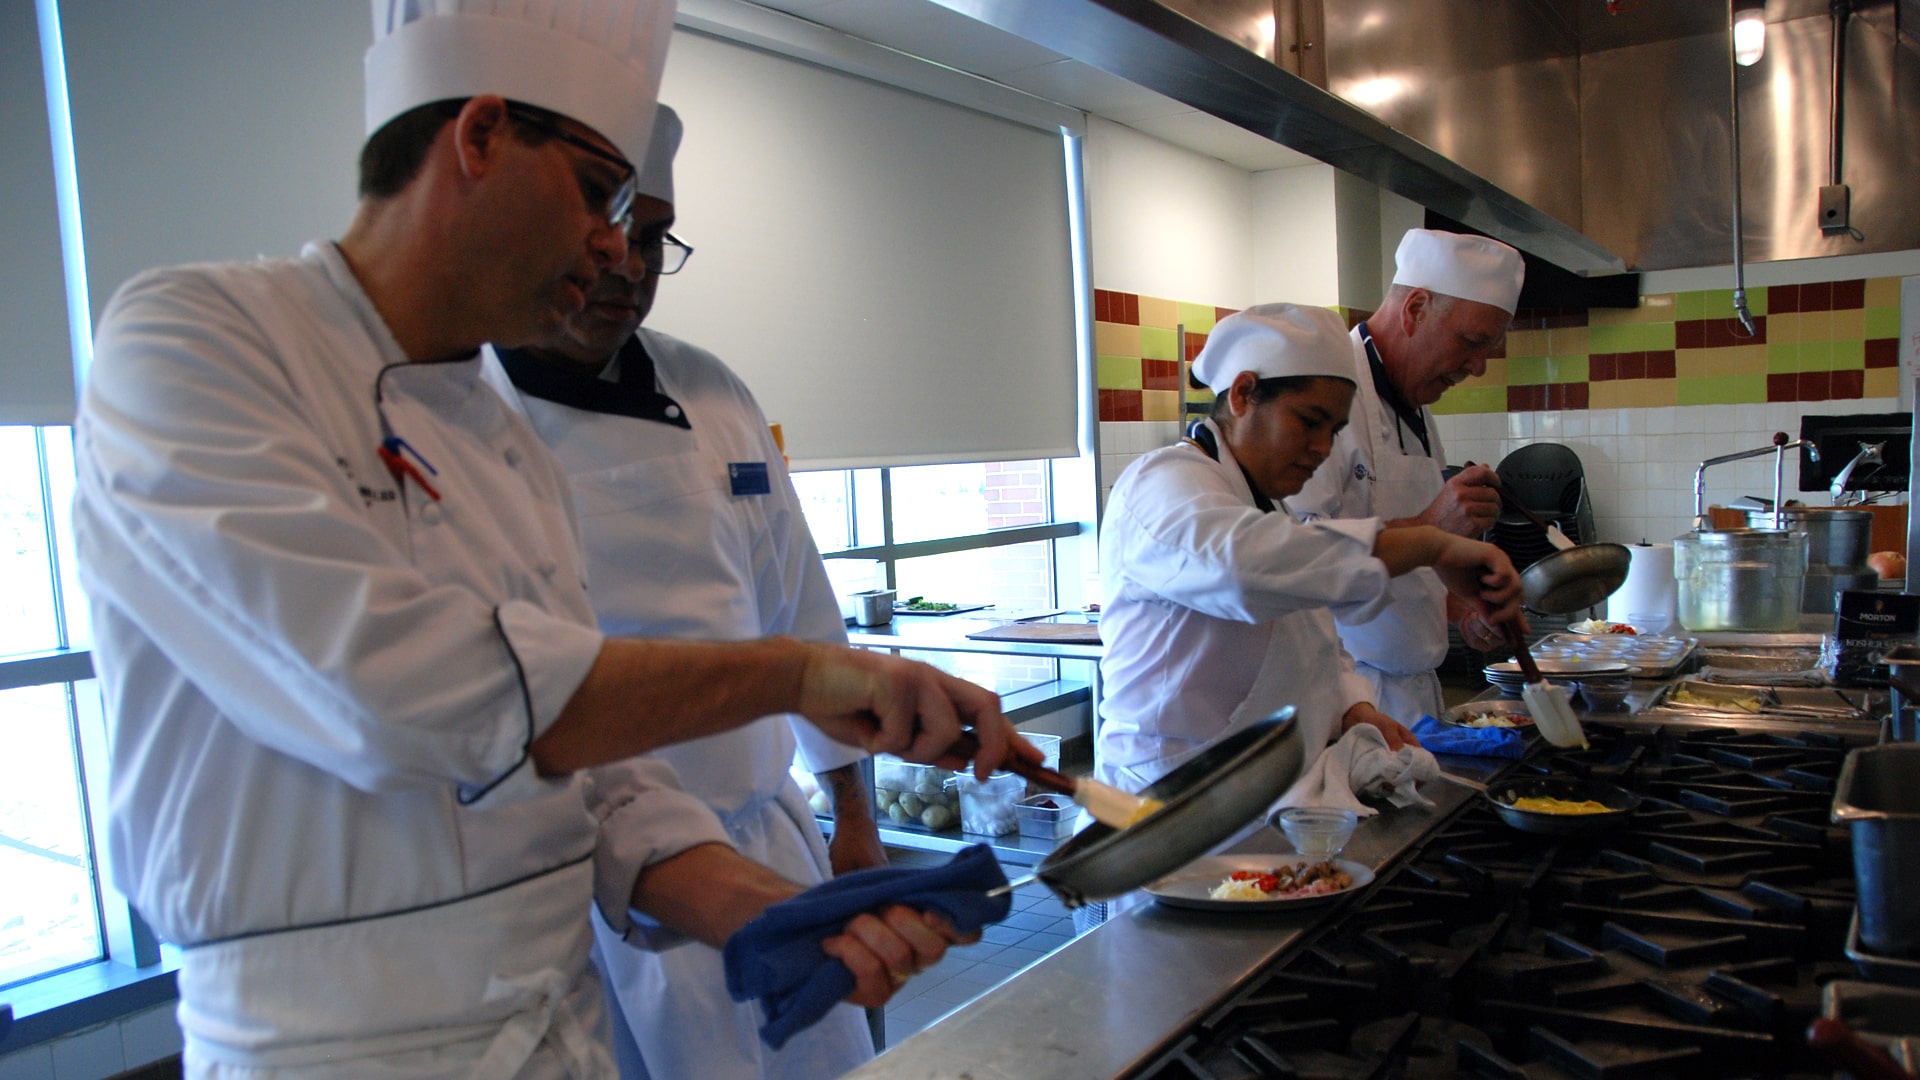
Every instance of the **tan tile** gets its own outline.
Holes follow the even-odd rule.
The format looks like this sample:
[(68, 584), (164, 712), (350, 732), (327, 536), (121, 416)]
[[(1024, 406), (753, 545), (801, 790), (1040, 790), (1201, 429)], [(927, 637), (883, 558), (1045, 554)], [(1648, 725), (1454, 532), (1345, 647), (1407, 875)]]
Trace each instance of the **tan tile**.
[(1698, 378), (1716, 373), (1717, 367), (1710, 355), (1721, 350), (1713, 349), (1689, 349), (1676, 351), (1675, 375), (1679, 378)]
[(1677, 403), (1677, 380), (1643, 380), (1627, 384), (1633, 388), (1634, 406), (1644, 408), (1671, 407)]
[(1096, 340), (1095, 349), (1096, 355), (1141, 358), (1140, 326), (1105, 322), (1095, 322)]
[(1845, 309), (1831, 312), (1831, 340), (1838, 342), (1843, 341), (1859, 341), (1865, 339), (1865, 309)]
[(1896, 277), (1867, 278), (1865, 285), (1865, 307), (1890, 307), (1900, 304), (1901, 279)]
[(1640, 307), (1636, 310), (1644, 317), (1641, 321), (1652, 322), (1675, 321), (1677, 317), (1675, 293), (1642, 295)]
[(1172, 390), (1144, 390), (1142, 394), (1142, 420), (1147, 421), (1171, 421), (1179, 419), (1179, 392)]
[(1550, 355), (1549, 331), (1529, 329), (1511, 331), (1507, 334), (1505, 351), (1508, 357), (1536, 357)]
[(1487, 359), (1485, 375), (1478, 377), (1471, 377), (1462, 385), (1494, 385), (1503, 386), (1508, 385), (1509, 357)]
[(1178, 323), (1178, 303), (1172, 300), (1141, 295), (1139, 299), (1140, 325), (1172, 330)]
[(1864, 373), (1863, 393), (1865, 397), (1873, 398), (1886, 397), (1897, 397), (1899, 392), (1899, 367), (1867, 369)]
[(1590, 352), (1589, 343), (1589, 328), (1585, 326), (1552, 329), (1547, 332), (1550, 342), (1550, 354), (1556, 356), (1571, 356), (1586, 355)]
[(1611, 409), (1633, 407), (1631, 389), (1638, 384), (1631, 382), (1608, 381), (1589, 384), (1589, 409)]
[(1800, 312), (1767, 315), (1766, 334), (1769, 343), (1796, 344), (1803, 340), (1803, 318)]

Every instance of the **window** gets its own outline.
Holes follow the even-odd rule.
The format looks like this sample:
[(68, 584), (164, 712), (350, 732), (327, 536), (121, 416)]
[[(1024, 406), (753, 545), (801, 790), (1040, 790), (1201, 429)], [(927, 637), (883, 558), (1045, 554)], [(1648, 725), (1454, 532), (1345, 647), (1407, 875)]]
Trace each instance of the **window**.
[(108, 936), (95, 856), (95, 816), (89, 800), (104, 784), (89, 786), (87, 745), (100, 745), (98, 695), (87, 654), (71, 649), (75, 638), (87, 632), (75, 585), (68, 515), (74, 476), (70, 429), (63, 427), (0, 427), (0, 721), (6, 753), (0, 753), (0, 987), (106, 957)]

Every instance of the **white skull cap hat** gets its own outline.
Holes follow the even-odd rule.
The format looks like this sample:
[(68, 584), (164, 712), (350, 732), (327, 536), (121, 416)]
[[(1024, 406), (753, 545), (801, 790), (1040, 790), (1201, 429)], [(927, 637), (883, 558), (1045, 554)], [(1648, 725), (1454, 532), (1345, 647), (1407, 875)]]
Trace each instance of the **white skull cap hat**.
[(569, 117), (605, 137), (629, 162), (640, 162), (646, 153), (675, 11), (675, 0), (373, 0), (374, 43), (365, 56), (366, 131), (369, 136), (403, 112), (437, 101), (493, 94)]
[(1355, 382), (1355, 359), (1351, 340), (1342, 318), (1326, 308), (1286, 303), (1255, 305), (1218, 322), (1193, 364), (1193, 376), (1217, 393), (1226, 390), (1241, 371), (1250, 371), (1260, 378), (1300, 376), (1324, 376)]
[(683, 125), (677, 113), (669, 106), (662, 104), (658, 108), (645, 158), (640, 167), (637, 185), (637, 194), (658, 199), (670, 205), (674, 203), (673, 163), (683, 132)]
[(1421, 229), (1407, 230), (1397, 250), (1394, 284), (1427, 289), (1435, 293), (1492, 305), (1513, 314), (1524, 281), (1525, 269), (1520, 253), (1509, 245), (1487, 237)]

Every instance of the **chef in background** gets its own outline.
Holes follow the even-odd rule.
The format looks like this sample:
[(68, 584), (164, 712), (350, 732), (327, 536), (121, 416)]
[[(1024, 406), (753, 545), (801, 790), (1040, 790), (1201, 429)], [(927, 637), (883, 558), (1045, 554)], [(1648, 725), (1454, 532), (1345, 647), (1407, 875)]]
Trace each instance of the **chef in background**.
[[(626, 257), (604, 273), (557, 332), (526, 348), (498, 350), (504, 395), (518, 404), (569, 474), (586, 554), (588, 595), (607, 634), (735, 641), (776, 634), (845, 645), (845, 624), (777, 445), (748, 387), (712, 353), (657, 331), (642, 328), (663, 275), (679, 271), (692, 251), (670, 232), (675, 223), (672, 164), (683, 130), (676, 112), (662, 104), (640, 172)], [(802, 885), (885, 862), (857, 748), (835, 742), (796, 716), (766, 716), (736, 730), (663, 748), (655, 755), (674, 765), (685, 787), (717, 812), (739, 851)], [(843, 1074), (874, 1057), (872, 1036), (863, 1011), (845, 1004), (774, 1052), (758, 1039), (759, 1006), (730, 1000), (719, 952), (704, 948), (635, 949), (597, 915), (595, 953), (614, 1012), (616, 1055), (624, 1076), (815, 1080)], [(790, 770), (796, 750), (833, 799), (835, 826), (830, 850)]]
[(1330, 609), (1366, 617), (1389, 601), (1388, 581), (1426, 566), (1453, 592), (1496, 624), (1519, 617), (1519, 576), (1499, 548), (1428, 525), (1388, 527), (1377, 519), (1297, 522), (1288, 502), (1326, 458), (1355, 398), (1355, 380), (1343, 322), (1326, 308), (1267, 303), (1227, 317), (1216, 326), (1193, 365), (1194, 379), (1218, 390), (1211, 417), (1194, 425), (1187, 439), (1143, 456), (1122, 472), (1109, 497), (1101, 529), (1103, 721), (1096, 744), (1099, 777), (1129, 790), (1141, 790), (1220, 738), (1292, 704), (1309, 761), (1340, 732), (1364, 722), (1380, 729), (1391, 749), (1417, 740), (1374, 706), (1371, 691), (1340, 647)]
[[(1484, 374), (1488, 358), (1501, 355), (1524, 278), (1524, 263), (1515, 248), (1486, 237), (1417, 229), (1407, 231), (1397, 250), (1395, 278), (1381, 307), (1351, 331), (1350, 366), (1359, 386), (1350, 424), (1337, 438), (1330, 458), (1288, 505), (1309, 518), (1380, 518), (1388, 525), (1425, 524), (1467, 537), (1481, 537), (1499, 516), (1500, 502), (1494, 469), (1475, 464), (1444, 481), (1445, 456), (1429, 406), (1465, 378)], [(1467, 644), (1482, 650), (1496, 648), (1502, 640), (1479, 609), (1452, 596), (1432, 572), (1423, 569), (1393, 579), (1385, 613), (1336, 611), (1340, 634), (1381, 711), (1408, 725), (1424, 714), (1441, 715), (1444, 707), (1435, 669), (1447, 654), (1449, 622), (1458, 625)]]
[[(964, 720), (980, 735), (980, 768), (1036, 751), (1013, 736), (992, 693), (919, 664), (789, 638), (721, 644), (610, 638), (594, 624), (564, 472), (531, 429), (481, 378), (480, 343), (537, 341), (579, 308), (600, 274), (626, 258), (634, 165), (646, 153), (672, 4), (375, 0), (360, 204), (344, 236), (286, 259), (159, 269), (129, 280), (104, 311), (76, 429), (78, 488), (73, 515), (111, 741), (111, 864), (116, 884), (180, 955), (178, 986), (188, 1076), (294, 1079), (612, 1077), (602, 996), (588, 962), (590, 901), (616, 926), (636, 907), (710, 943), (796, 889), (735, 853), (709, 810), (661, 777), (627, 785), (615, 806), (580, 771), (785, 712), (799, 712), (842, 741), (946, 763)], [(897, 905), (858, 916), (822, 947), (856, 975), (855, 1002), (877, 1005), (958, 937), (939, 918)], [(623, 832), (624, 861), (598, 863), (601, 817), (675, 818), (670, 833)]]

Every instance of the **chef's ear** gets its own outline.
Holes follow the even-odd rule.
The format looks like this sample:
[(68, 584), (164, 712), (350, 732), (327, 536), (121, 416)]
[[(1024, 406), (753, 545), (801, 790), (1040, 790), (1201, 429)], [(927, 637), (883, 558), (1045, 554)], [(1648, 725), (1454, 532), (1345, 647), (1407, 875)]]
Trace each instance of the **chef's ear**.
[(504, 99), (496, 95), (481, 95), (470, 99), (464, 104), (451, 126), (455, 152), (462, 176), (468, 179), (477, 179), (492, 168), (504, 140), (512, 135), (512, 123)]
[(1236, 417), (1244, 416), (1252, 410), (1254, 389), (1259, 379), (1252, 371), (1242, 371), (1235, 377), (1228, 390), (1228, 401), (1230, 414)]
[(1432, 315), (1434, 295), (1426, 288), (1415, 288), (1410, 291), (1401, 307), (1399, 312), (1402, 336), (1411, 337), (1417, 329), (1420, 323)]

